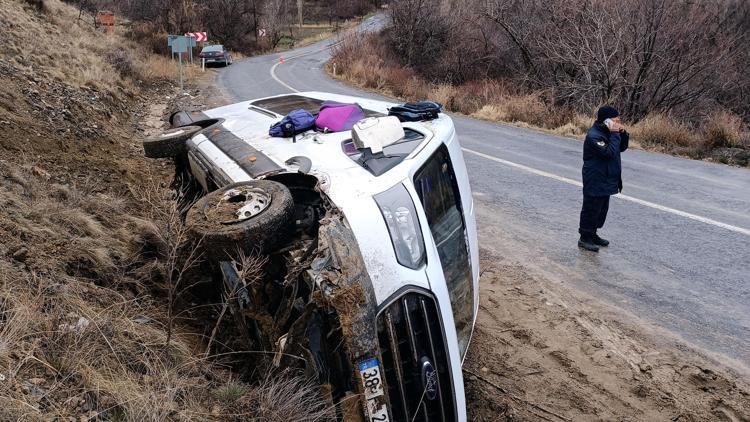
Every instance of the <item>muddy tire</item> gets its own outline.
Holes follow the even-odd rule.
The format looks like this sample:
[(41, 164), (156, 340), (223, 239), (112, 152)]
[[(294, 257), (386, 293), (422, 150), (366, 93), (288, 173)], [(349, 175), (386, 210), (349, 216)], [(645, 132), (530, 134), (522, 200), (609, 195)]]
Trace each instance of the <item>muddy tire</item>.
[(183, 126), (185, 127), (174, 128), (166, 130), (160, 135), (143, 140), (143, 146), (146, 157), (153, 158), (168, 158), (177, 156), (185, 152), (186, 148), (185, 142), (197, 133), (203, 129), (199, 126)]
[(225, 260), (236, 255), (238, 249), (248, 253), (267, 253), (284, 244), (288, 239), (294, 214), (294, 205), (292, 196), (288, 188), (281, 183), (263, 180), (256, 180), (232, 184), (212, 192), (203, 197), (188, 210), (186, 222), (195, 241), (198, 242), (205, 256), (211, 259)]
[(171, 128), (181, 127), (188, 126), (192, 124), (193, 119), (190, 118), (190, 113), (186, 111), (182, 110), (176, 110), (169, 115), (168, 122)]

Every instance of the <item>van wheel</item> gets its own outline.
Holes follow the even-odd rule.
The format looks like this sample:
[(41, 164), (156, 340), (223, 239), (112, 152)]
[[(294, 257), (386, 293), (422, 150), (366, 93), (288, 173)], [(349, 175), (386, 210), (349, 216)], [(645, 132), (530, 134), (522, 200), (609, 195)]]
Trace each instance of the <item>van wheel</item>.
[(232, 184), (209, 193), (197, 202), (188, 210), (186, 222), (193, 237), (200, 244), (205, 256), (213, 259), (226, 260), (236, 254), (240, 250), (246, 253), (267, 253), (288, 241), (294, 210), (293, 198), (288, 188), (281, 183), (264, 180), (254, 180)]
[(184, 126), (170, 129), (157, 136), (149, 138), (143, 141), (143, 146), (146, 157), (153, 158), (168, 158), (178, 156), (186, 151), (185, 142), (203, 129), (199, 126)]

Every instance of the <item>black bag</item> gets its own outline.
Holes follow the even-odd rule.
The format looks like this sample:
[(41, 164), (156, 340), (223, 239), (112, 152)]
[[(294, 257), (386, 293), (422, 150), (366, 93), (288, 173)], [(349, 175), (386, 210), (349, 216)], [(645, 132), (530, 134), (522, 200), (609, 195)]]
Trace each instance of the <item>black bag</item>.
[(419, 101), (415, 102), (411, 102), (389, 108), (389, 116), (395, 116), (402, 122), (410, 122), (436, 119), (442, 110), (442, 106), (438, 103), (430, 101)]

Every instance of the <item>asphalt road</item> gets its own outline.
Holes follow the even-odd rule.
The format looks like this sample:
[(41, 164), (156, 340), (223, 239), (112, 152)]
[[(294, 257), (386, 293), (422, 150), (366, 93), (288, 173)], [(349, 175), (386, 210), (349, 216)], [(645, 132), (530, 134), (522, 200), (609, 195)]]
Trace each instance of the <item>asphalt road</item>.
[[(576, 246), (581, 197), (581, 141), (455, 116), (454, 120), (464, 152), (477, 207), (480, 244), (512, 262), (520, 263), (538, 275), (579, 288), (670, 332), (743, 372), (750, 369), (750, 170), (630, 149), (622, 155), (624, 191), (612, 199), (608, 220), (601, 234), (613, 243), (598, 254), (581, 251)], [(246, 59), (220, 71), (219, 85), (237, 101), (271, 95), (312, 90), (382, 99), (386, 98), (346, 86), (328, 77), (323, 68), (330, 56), (327, 46), (334, 41), (325, 41), (297, 50)]]

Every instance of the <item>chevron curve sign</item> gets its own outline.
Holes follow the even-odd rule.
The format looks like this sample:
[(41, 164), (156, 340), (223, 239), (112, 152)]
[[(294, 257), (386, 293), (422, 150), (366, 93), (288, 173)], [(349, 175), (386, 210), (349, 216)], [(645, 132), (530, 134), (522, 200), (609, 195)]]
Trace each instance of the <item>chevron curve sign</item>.
[(207, 33), (205, 32), (189, 32), (185, 33), (185, 36), (192, 37), (196, 38), (196, 42), (203, 42), (207, 40)]

